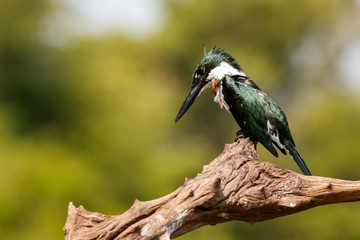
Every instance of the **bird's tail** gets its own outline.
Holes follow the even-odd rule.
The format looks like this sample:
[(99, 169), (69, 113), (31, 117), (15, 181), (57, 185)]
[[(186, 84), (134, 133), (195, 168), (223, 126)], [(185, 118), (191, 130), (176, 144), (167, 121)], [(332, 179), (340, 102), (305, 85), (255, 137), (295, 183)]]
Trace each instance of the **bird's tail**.
[(305, 175), (312, 175), (306, 164), (296, 149), (295, 146), (291, 146), (293, 147), (288, 148), (288, 150), (290, 154), (297, 164), (302, 171)]

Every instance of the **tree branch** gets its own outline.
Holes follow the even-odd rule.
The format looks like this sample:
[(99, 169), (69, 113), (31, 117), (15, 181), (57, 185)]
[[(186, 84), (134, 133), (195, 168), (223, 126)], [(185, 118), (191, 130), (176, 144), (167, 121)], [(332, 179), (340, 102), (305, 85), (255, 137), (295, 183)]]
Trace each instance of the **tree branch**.
[(183, 185), (173, 192), (161, 198), (144, 202), (136, 200), (131, 208), (123, 214), (116, 216), (110, 216), (88, 211), (81, 206), (77, 209), (71, 202), (69, 206), (68, 215), (64, 228), (66, 240), (85, 239), (165, 239), (174, 238), (205, 225), (215, 225), (219, 223), (236, 220), (252, 223), (275, 218), (299, 212), (311, 208), (322, 205), (360, 200), (360, 181), (351, 181), (313, 176), (305, 176), (279, 167), (270, 163), (258, 161), (254, 143), (247, 139), (243, 138), (234, 143), (226, 145), (224, 151), (208, 165), (204, 166), (203, 171), (194, 178), (186, 181)]

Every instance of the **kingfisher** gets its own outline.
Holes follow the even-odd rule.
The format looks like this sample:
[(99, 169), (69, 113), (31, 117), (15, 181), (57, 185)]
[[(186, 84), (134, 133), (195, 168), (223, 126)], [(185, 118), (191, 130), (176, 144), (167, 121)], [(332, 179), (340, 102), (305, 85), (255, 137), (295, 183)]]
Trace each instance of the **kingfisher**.
[(204, 56), (193, 73), (191, 86), (186, 98), (181, 107), (175, 119), (175, 123), (182, 117), (191, 106), (197, 97), (206, 89), (211, 88), (215, 96), (213, 101), (219, 104), (221, 108), (231, 113), (241, 129), (237, 134), (237, 136), (243, 135), (250, 138), (255, 143), (259, 142), (271, 153), (278, 158), (278, 153), (274, 146), (276, 146), (285, 156), (288, 152), (292, 157), (305, 175), (311, 175), (307, 166), (297, 150), (291, 134), (286, 116), (277, 103), (258, 87), (244, 72), (234, 58), (223, 49), (215, 47)]

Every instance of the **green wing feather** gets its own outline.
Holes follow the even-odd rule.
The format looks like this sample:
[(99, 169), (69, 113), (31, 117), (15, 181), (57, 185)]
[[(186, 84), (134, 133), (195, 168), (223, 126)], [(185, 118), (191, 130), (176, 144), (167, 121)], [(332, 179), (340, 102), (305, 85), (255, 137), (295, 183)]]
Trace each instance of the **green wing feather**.
[(254, 88), (250, 85), (248, 85), (239, 81), (234, 81), (231, 77), (227, 76), (223, 80), (223, 92), (226, 103), (229, 105), (230, 111), (241, 128), (242, 130), (246, 132), (253, 141), (260, 142), (266, 148), (275, 156), (278, 157), (278, 153), (272, 144), (272, 142), (267, 132), (267, 118), (268, 120), (266, 109), (263, 102), (258, 93), (262, 93), (259, 88)]
[(305, 175), (311, 175), (310, 171), (296, 149), (295, 144), (291, 135), (286, 117), (282, 110), (280, 108), (268, 95), (263, 92), (248, 78), (232, 76), (233, 77), (225, 76), (222, 83), (224, 99), (227, 104), (228, 104), (230, 111), (243, 131), (245, 131), (253, 141), (259, 142), (269, 151), (278, 158), (278, 154), (273, 144), (285, 155), (287, 150)]

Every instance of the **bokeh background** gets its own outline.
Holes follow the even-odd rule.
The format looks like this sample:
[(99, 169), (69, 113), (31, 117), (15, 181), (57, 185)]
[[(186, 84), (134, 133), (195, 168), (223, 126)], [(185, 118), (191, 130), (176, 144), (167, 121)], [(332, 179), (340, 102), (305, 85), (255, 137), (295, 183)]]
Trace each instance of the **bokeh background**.
[[(203, 94), (178, 124), (174, 125), (174, 119), (189, 89), (193, 70), (203, 56), (203, 44), (209, 49), (216, 45), (224, 48), (232, 54), (256, 83), (279, 103), (287, 115), (293, 135), (299, 150), (315, 175), (355, 180), (360, 179), (360, 105), (360, 1), (314, 1), (310, 0), (296, 1), (275, 0), (271, 1), (237, 0), (216, 1), (194, 0), (179, 1), (171, 0), (102, 1), (90, 0), (71, 1), (67, 0), (1, 0), (0, 5), (0, 239), (62, 239), (68, 203), (81, 204), (90, 210), (110, 214), (120, 214), (129, 208), (135, 199), (148, 200), (168, 194), (182, 184), (186, 177), (191, 178), (221, 152), (225, 143), (231, 143), (238, 128), (231, 116), (214, 104), (211, 91)], [(359, 239), (360, 203), (345, 203), (316, 208), (290, 216), (252, 225), (239, 221), (201, 228), (178, 239)], [(289, 156), (276, 159), (259, 146), (260, 159), (300, 172)]]

